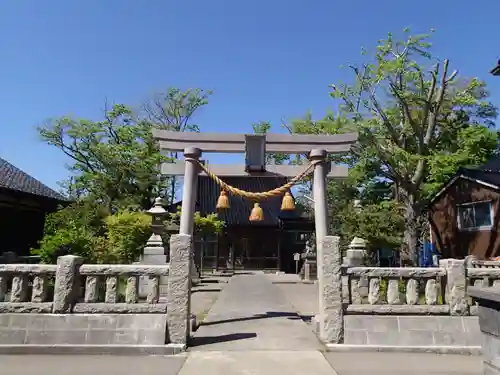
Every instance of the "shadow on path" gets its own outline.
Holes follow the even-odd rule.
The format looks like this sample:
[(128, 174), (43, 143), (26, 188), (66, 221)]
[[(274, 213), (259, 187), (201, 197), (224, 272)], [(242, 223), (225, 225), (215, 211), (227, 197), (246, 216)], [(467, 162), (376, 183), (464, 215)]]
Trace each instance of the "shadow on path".
[(207, 292), (219, 292), (221, 291), (220, 287), (219, 289), (208, 288), (204, 289), (203, 288), (199, 288), (199, 289), (192, 290), (191, 293), (194, 294), (192, 293)]
[(241, 340), (248, 339), (257, 337), (257, 333), (235, 333), (231, 334), (216, 336), (210, 336), (192, 337), (190, 340), (190, 347), (193, 347), (213, 344)]
[(200, 326), (207, 326), (219, 324), (238, 322), (255, 320), (273, 318), (278, 318), (285, 317), (291, 320), (304, 320), (304, 318), (295, 313), (287, 312), (267, 312), (264, 314), (258, 314), (248, 317), (239, 318), (235, 318), (223, 320), (203, 322), (200, 323)]

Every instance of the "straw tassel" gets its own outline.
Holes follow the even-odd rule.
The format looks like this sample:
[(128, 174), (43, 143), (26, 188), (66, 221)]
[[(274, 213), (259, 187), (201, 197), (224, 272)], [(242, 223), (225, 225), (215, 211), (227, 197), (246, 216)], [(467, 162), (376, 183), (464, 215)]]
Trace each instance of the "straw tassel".
[(251, 213), (249, 219), (249, 221), (254, 222), (264, 221), (264, 216), (262, 208), (261, 208), (259, 203), (254, 203), (254, 207), (252, 208)]
[(216, 208), (219, 209), (227, 209), (230, 207), (229, 202), (229, 198), (227, 193), (225, 190), (221, 190), (220, 195), (217, 202)]
[(282, 200), (281, 210), (284, 211), (291, 211), (295, 210), (295, 206), (293, 197), (292, 196), (289, 192), (286, 192)]

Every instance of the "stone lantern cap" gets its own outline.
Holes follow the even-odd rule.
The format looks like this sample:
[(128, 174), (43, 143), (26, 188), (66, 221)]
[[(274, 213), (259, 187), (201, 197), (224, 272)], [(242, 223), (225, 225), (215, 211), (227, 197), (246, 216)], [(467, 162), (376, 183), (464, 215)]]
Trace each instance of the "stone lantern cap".
[(351, 242), (349, 245), (349, 249), (356, 250), (365, 250), (366, 248), (367, 243), (366, 240), (363, 239), (358, 237), (355, 237)]
[(159, 197), (155, 199), (153, 207), (150, 210), (146, 211), (149, 214), (153, 216), (162, 216), (167, 214), (168, 213), (163, 207), (163, 202), (162, 198)]

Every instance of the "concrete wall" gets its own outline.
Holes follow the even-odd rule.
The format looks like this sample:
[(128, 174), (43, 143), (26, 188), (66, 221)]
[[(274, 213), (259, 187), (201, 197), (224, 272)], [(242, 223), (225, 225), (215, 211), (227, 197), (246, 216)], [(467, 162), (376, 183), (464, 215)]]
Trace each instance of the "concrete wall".
[(352, 345), (429, 346), (481, 346), (481, 336), (477, 317), (441, 316), (384, 316), (362, 315), (346, 315), (344, 319), (344, 343)]
[(0, 314), (0, 345), (110, 345), (165, 345), (167, 341), (167, 320), (166, 315), (160, 314)]

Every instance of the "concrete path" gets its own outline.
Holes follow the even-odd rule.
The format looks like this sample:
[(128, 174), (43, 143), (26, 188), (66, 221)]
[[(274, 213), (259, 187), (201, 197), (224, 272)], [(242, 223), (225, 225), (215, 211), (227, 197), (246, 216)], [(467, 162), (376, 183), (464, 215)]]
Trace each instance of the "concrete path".
[(308, 373), (318, 375), (331, 375), (335, 373), (320, 351), (323, 347), (311, 330), (302, 320), (277, 286), (273, 285), (270, 279), (263, 274), (233, 276), (229, 283), (220, 294), (219, 298), (209, 312), (205, 320), (195, 333), (189, 355), (179, 375), (216, 374), (238, 375), (243, 374), (274, 375), (279, 372), (291, 375)]
[(200, 327), (194, 334), (192, 351), (281, 350), (279, 351), (318, 350), (324, 348), (310, 329), (297, 314), (278, 287), (274, 285), (263, 273), (254, 275), (241, 275), (233, 276), (228, 284), (223, 290)]

